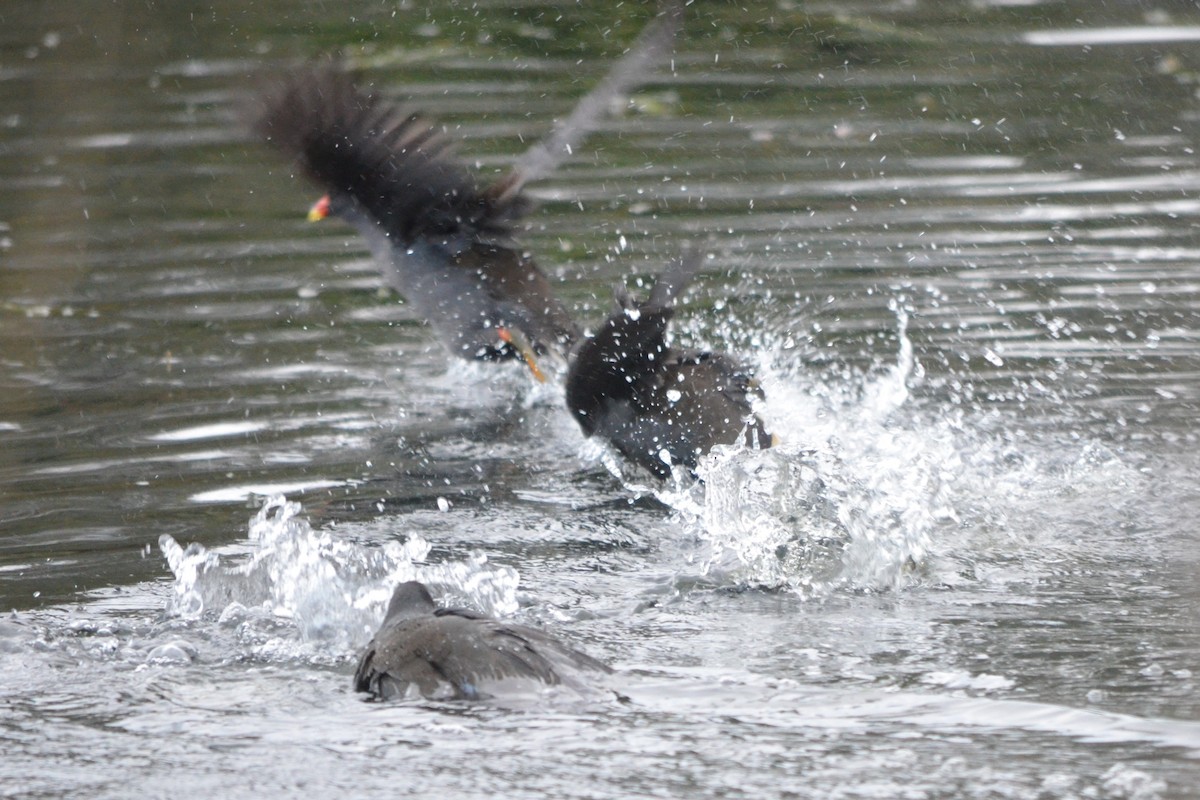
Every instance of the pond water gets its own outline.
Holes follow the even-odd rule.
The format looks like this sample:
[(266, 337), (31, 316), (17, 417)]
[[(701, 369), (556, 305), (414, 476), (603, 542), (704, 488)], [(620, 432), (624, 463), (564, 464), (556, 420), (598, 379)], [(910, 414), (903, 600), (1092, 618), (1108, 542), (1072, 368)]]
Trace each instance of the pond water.
[[(25, 797), (266, 796), (383, 792), (435, 797), (1200, 798), (1200, 452), (1196, 422), (1200, 390), (1200, 12), (1191, 1), (693, 2), (675, 52), (553, 175), (529, 188), (539, 205), (522, 239), (585, 323), (602, 320), (618, 280), (635, 288), (689, 244), (708, 258), (674, 325), (678, 340), (731, 352), (754, 365), (767, 394), (761, 412), (782, 443), (770, 452), (718, 451), (702, 465), (703, 486), (662, 486), (606, 468), (613, 460), (581, 436), (554, 386), (534, 386), (520, 367), (458, 364), (378, 277), (350, 228), (303, 220), (318, 191), (240, 129), (237, 111), (264, 72), (340, 49), (378, 86), (439, 118), (481, 175), (498, 175), (597, 82), (650, 16), (642, 5), (558, 2), (157, 4), (83, 1), (67, 4), (10, 3), (0, 13), (0, 604), (0, 795)], [(355, 657), (381, 616), (389, 585), (416, 575), (446, 599), (544, 628), (614, 665), (626, 702), (547, 698), (546, 703), (369, 703), (350, 689)]]

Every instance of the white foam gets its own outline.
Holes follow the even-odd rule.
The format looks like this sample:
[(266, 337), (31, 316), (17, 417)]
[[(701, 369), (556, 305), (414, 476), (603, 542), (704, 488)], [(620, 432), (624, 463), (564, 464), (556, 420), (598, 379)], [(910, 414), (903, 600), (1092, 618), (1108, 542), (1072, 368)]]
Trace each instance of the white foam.
[[(418, 534), (410, 534), (404, 542), (389, 542), (380, 547), (365, 547), (327, 530), (315, 531), (302, 516), (302, 506), (276, 495), (251, 519), (246, 541), (219, 554), (193, 542), (184, 549), (169, 535), (160, 536), (159, 544), (176, 579), (169, 612), (188, 619), (210, 614), (222, 625), (238, 627), (248, 622), (261, 631), (281, 621), (296, 628), (302, 641), (320, 643), (333, 652), (347, 652), (363, 644), (378, 626), (396, 583), (418, 579), (489, 614), (510, 615), (517, 610), (518, 575), (514, 569), (489, 564), (485, 555), (476, 552), (459, 561), (425, 564), (431, 545)], [(266, 649), (290, 648), (288, 640), (258, 636)]]

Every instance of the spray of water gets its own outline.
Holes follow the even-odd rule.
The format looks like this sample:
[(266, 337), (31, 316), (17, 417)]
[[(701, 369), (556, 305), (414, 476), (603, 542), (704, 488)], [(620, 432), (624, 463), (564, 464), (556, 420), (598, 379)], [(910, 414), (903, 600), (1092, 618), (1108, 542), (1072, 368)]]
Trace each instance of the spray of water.
[(878, 589), (894, 587), (921, 564), (939, 527), (955, 519), (948, 493), (960, 464), (951, 423), (917, 424), (898, 413), (909, 399), (909, 383), (922, 377), (907, 335), (908, 313), (900, 302), (892, 303), (901, 347), (895, 364), (849, 392), (846, 387), (806, 386), (771, 363), (759, 365), (768, 400), (761, 412), (781, 441), (768, 451), (751, 451), (740, 445), (718, 448), (700, 464), (701, 484), (677, 482), (658, 494), (704, 545), (703, 568), (716, 579), (791, 589), (806, 595), (821, 596), (838, 587)]
[(517, 611), (517, 571), (489, 564), (484, 554), (476, 553), (461, 561), (426, 564), (431, 545), (415, 533), (402, 543), (392, 541), (378, 547), (366, 547), (338, 537), (329, 531), (315, 531), (301, 515), (301, 505), (279, 496), (268, 499), (249, 523), (247, 541), (226, 558), (195, 543), (182, 547), (169, 535), (160, 536), (159, 545), (175, 577), (174, 595), (168, 612), (189, 619), (211, 614), (224, 624), (239, 624), (249, 616), (263, 616), (293, 624), (303, 639), (336, 650), (352, 650), (365, 642), (378, 625), (395, 584), (408, 580), (421, 580), (440, 593), (463, 599), (489, 614), (508, 615)]

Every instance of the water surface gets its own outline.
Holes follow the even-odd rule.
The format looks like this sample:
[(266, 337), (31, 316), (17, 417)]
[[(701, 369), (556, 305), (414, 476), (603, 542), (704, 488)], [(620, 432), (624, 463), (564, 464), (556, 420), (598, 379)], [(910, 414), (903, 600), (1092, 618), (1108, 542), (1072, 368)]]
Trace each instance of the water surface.
[[(619, 280), (639, 290), (687, 244), (709, 256), (676, 324), (679, 340), (733, 352), (755, 366), (768, 396), (761, 411), (783, 442), (772, 452), (717, 452), (703, 467), (705, 486), (659, 488), (607, 470), (605, 453), (583, 440), (555, 388), (534, 387), (520, 369), (450, 362), (428, 329), (378, 282), (364, 247), (345, 227), (303, 221), (316, 190), (240, 131), (236, 112), (261, 74), (339, 48), (383, 91), (412, 101), (448, 125), (481, 175), (498, 175), (600, 78), (648, 17), (640, 7), (618, 21), (607, 3), (409, 3), (15, 6), (0, 12), (0, 526), (0, 747), (0, 785), (11, 796), (290, 796), (325, 791), (467, 797), (1200, 797), (1200, 597), (1197, 564), (1200, 261), (1197, 140), (1200, 13), (1189, 3), (693, 3), (676, 54), (551, 177), (530, 188), (539, 203), (523, 239), (583, 321), (598, 323)], [(417, 575), (450, 600), (547, 628), (616, 666), (628, 702), (551, 698), (544, 704), (374, 704), (349, 691), (354, 658), (380, 617), (389, 584)]]

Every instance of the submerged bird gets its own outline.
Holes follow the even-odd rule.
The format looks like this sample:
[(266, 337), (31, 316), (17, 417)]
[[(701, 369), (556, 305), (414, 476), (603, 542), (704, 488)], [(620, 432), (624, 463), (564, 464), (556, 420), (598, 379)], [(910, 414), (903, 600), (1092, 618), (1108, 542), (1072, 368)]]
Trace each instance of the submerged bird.
[(453, 353), (468, 359), (495, 360), (549, 354), (565, 357), (579, 331), (536, 263), (513, 240), (514, 227), (530, 205), (521, 192), (525, 184), (548, 173), (575, 148), (613, 101), (645, 78), (647, 69), (669, 48), (682, 15), (682, 2), (671, 0), (609, 74), (544, 142), (530, 149), (507, 175), (488, 187), (480, 187), (466, 169), (451, 156), (449, 143), (441, 131), (423, 117), (358, 86), (340, 65), (329, 61), (297, 70), (264, 91), (250, 123), (257, 134), (297, 161), (298, 167), (328, 193), (311, 209), (310, 220), (333, 215), (351, 224), (366, 240), (385, 278), (433, 328)]
[(382, 699), (418, 695), (430, 699), (484, 699), (507, 690), (564, 686), (580, 690), (587, 688), (580, 674), (609, 675), (612, 670), (602, 663), (563, 644), (541, 631), (530, 627), (505, 623), (469, 610), (437, 607), (424, 584), (411, 580), (396, 586), (383, 623), (361, 658), (354, 679), (355, 689)]
[(661, 478), (670, 477), (672, 466), (681, 465), (694, 473), (700, 457), (716, 445), (744, 441), (749, 447), (770, 448), (773, 439), (752, 409), (751, 398), (762, 395), (750, 372), (726, 354), (671, 348), (666, 341), (666, 329), (675, 309), (675, 300), (686, 287), (700, 262), (695, 253), (680, 259), (659, 276), (647, 302), (635, 303), (622, 288), (617, 293), (619, 309), (604, 322), (593, 337), (581, 340), (570, 359), (566, 385), (566, 403), (586, 436), (600, 436), (612, 444), (622, 455)]

